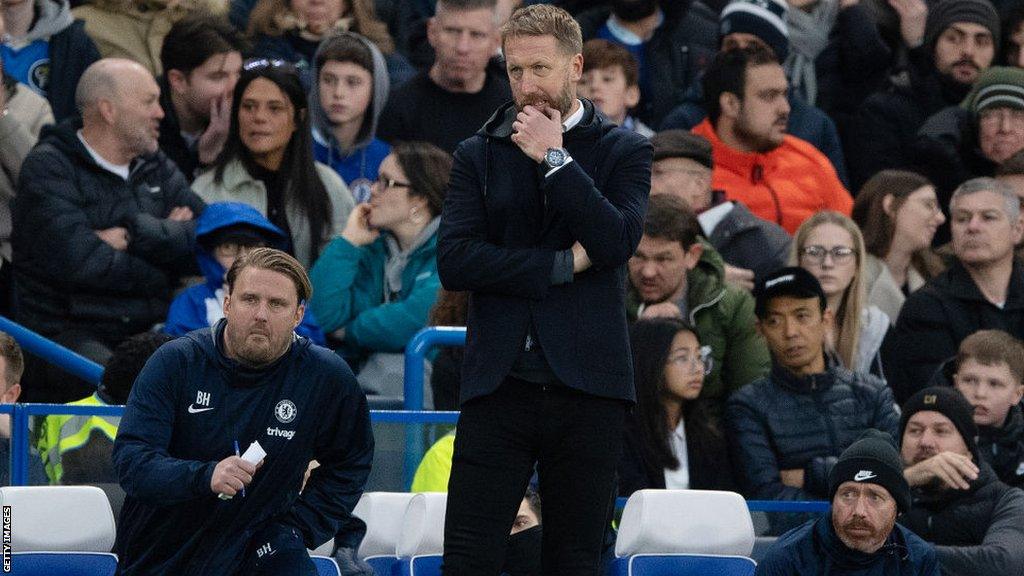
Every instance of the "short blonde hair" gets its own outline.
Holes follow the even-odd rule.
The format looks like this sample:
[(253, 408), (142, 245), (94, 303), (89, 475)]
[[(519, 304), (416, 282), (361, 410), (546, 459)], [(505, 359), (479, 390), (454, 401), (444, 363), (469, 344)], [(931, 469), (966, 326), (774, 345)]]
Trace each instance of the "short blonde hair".
[(565, 53), (572, 55), (581, 54), (583, 47), (582, 33), (579, 25), (568, 12), (563, 9), (547, 4), (534, 4), (519, 9), (514, 12), (508, 21), (501, 29), (501, 36), (503, 49), (508, 39), (521, 36), (553, 36)]
[(297, 298), (299, 303), (309, 300), (312, 294), (312, 289), (309, 277), (304, 268), (295, 258), (284, 252), (276, 249), (264, 247), (254, 249), (238, 258), (228, 271), (226, 279), (229, 294), (233, 293), (235, 282), (245, 268), (250, 267), (273, 271), (284, 275), (292, 281), (296, 289)]

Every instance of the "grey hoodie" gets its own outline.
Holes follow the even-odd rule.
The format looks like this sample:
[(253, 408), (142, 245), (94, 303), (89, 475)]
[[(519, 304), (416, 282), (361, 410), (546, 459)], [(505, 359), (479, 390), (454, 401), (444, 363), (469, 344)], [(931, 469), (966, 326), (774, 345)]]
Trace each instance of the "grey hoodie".
[[(342, 32), (326, 38), (320, 43), (312, 64), (312, 79), (309, 98), (313, 136), (320, 144), (327, 146), (345, 156), (370, 144), (375, 137), (379, 117), (388, 99), (390, 84), (385, 58), (381, 52), (370, 40), (354, 32)], [(372, 55), (374, 68), (372, 72), (373, 82), (373, 93), (370, 107), (351, 150), (342, 150), (332, 133), (332, 125), (320, 103), (319, 84), (318, 80), (320, 71), (317, 62), (321, 53), (329, 43), (338, 38), (346, 36), (357, 39), (369, 49)]]
[(34, 24), (22, 42), (26, 45), (40, 39), (47, 40), (52, 36), (61, 32), (73, 23), (73, 18), (68, 0), (35, 0), (36, 18)]

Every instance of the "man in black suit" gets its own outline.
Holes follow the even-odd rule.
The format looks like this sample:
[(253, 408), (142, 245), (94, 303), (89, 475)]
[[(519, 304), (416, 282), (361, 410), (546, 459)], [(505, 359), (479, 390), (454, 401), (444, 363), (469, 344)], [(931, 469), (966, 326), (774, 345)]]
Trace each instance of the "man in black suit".
[(446, 520), (444, 574), (498, 574), (508, 533), (536, 462), (545, 503), (542, 563), (546, 574), (597, 574), (603, 536), (613, 504), (615, 467), (620, 457), (624, 417), (634, 397), (624, 302), (627, 262), (639, 242), (649, 189), (652, 147), (644, 138), (604, 122), (589, 101), (576, 98), (576, 84), (582, 73), (582, 41), (578, 25), (564, 10), (543, 3), (517, 10), (501, 33), (514, 100), (499, 109), (478, 134), (462, 143), (457, 151), (439, 232), (438, 269), (446, 289), (471, 291), (461, 395), (462, 409), (455, 446)]

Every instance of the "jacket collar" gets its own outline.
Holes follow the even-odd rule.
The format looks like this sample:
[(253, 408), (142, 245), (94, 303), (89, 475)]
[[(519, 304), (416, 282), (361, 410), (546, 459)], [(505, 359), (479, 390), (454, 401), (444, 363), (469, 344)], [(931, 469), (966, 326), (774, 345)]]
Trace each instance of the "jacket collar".
[[(963, 265), (958, 258), (954, 258), (948, 272), (948, 287), (951, 294), (957, 299), (987, 303), (991, 304), (987, 298), (982, 294), (967, 269)], [(1024, 308), (1024, 269), (1020, 260), (1014, 258), (1013, 265), (1008, 287), (1006, 301), (1003, 308), (1005, 310)]]
[(826, 352), (825, 357), (826, 368), (824, 372), (803, 376), (798, 376), (772, 359), (771, 378), (774, 383), (785, 389), (802, 394), (808, 394), (829, 389), (835, 380), (835, 370), (838, 366), (838, 359), (833, 355)]
[(754, 175), (755, 167), (760, 167), (763, 174), (773, 171), (777, 165), (779, 156), (788, 141), (792, 136), (786, 135), (781, 146), (767, 152), (743, 152), (731, 147), (719, 138), (709, 119), (706, 118), (694, 128), (693, 132), (708, 139), (712, 146), (714, 161), (716, 169), (720, 167), (750, 178), (752, 182), (756, 182)]
[(1024, 415), (1019, 404), (1011, 407), (1011, 408), (1002, 427), (978, 426), (979, 436), (988, 439), (993, 443), (1000, 446), (1013, 447), (1024, 437)]

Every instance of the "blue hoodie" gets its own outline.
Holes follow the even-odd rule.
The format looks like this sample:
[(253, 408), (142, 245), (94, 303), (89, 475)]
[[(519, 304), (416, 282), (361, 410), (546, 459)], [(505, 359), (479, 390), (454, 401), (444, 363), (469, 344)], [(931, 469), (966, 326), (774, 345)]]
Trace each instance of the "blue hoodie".
[[(246, 204), (235, 202), (221, 202), (210, 204), (196, 222), (196, 252), (198, 264), (205, 278), (205, 283), (191, 287), (177, 296), (171, 304), (163, 331), (173, 336), (180, 336), (197, 329), (211, 327), (223, 317), (224, 281), (226, 271), (210, 252), (203, 247), (203, 238), (227, 227), (242, 224), (248, 225), (262, 232), (269, 246), (286, 250), (287, 238), (283, 231), (274, 225), (254, 208)], [(318, 325), (311, 309), (307, 306), (306, 312), (301, 324), (296, 329), (296, 333), (307, 338), (320, 345), (325, 345), (325, 337)]]

